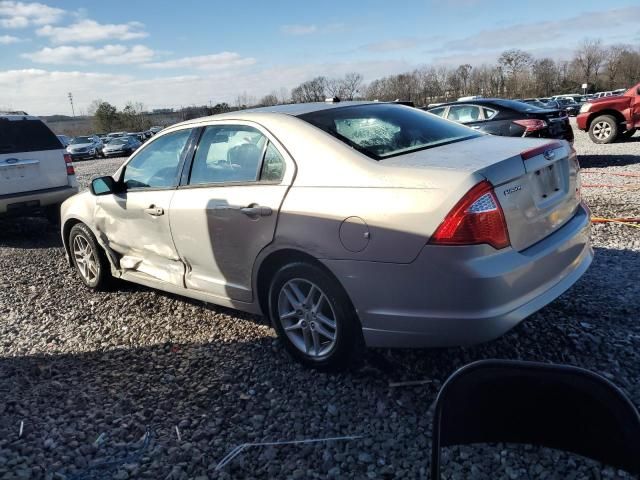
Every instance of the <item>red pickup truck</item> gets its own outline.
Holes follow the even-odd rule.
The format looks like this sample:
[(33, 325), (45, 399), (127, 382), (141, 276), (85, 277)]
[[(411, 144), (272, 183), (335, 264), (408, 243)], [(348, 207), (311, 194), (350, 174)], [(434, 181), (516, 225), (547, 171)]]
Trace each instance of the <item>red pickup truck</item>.
[(640, 126), (640, 83), (619, 96), (602, 97), (583, 104), (577, 117), (577, 125), (580, 130), (587, 131), (593, 143), (602, 144), (610, 143), (621, 137), (626, 138), (631, 137)]

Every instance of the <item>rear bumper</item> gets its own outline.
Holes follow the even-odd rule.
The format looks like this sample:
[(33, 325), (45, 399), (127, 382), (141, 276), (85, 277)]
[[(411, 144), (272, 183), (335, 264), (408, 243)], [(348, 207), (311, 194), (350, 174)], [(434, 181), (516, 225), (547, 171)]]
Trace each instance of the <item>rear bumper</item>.
[(43, 207), (61, 203), (78, 192), (78, 187), (74, 180), (74, 185), (71, 185), (27, 192), (23, 192), (6, 195), (0, 195), (0, 215), (5, 216), (5, 215), (16, 216), (25, 215), (39, 211)]
[(549, 237), (521, 252), (510, 249), (497, 251), (487, 246), (452, 247), (427, 245), (413, 263), (405, 265), (350, 261), (323, 261), (342, 282), (356, 309), (362, 324), (366, 345), (374, 347), (438, 347), (474, 344), (493, 339), (505, 333), (525, 318), (545, 306), (559, 296), (578, 280), (591, 264), (593, 253), (589, 239), (589, 214), (581, 207), (573, 219)]

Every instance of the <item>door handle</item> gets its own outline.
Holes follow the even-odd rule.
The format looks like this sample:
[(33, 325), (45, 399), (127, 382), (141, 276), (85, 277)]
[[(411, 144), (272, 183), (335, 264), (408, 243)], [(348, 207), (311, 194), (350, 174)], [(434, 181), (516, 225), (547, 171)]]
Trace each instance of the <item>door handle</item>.
[(159, 216), (164, 215), (164, 209), (160, 207), (156, 207), (155, 205), (150, 205), (149, 207), (144, 209), (144, 212), (149, 215), (154, 216)]
[(272, 208), (258, 205), (252, 205), (252, 206), (241, 208), (240, 211), (244, 214), (251, 217), (265, 216), (269, 216), (273, 214)]
[(471, 128), (475, 130), (478, 130), (482, 127), (478, 126), (471, 126)]

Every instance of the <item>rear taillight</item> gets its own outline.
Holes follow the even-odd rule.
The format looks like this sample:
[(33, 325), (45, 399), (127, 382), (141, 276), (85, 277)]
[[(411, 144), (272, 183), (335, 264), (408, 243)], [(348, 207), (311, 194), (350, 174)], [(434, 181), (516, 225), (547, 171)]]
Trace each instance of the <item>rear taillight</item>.
[(71, 155), (67, 153), (64, 154), (64, 159), (66, 166), (67, 175), (75, 175), (75, 172)]
[(547, 123), (543, 120), (537, 119), (524, 119), (520, 120), (515, 120), (512, 122), (520, 126), (525, 127), (525, 133), (537, 131), (543, 129), (547, 127)]
[(497, 249), (501, 249), (511, 245), (503, 212), (493, 191), (493, 186), (487, 181), (483, 181), (471, 189), (458, 203), (445, 218), (431, 238), (429, 243), (440, 245), (461, 245), (488, 244)]

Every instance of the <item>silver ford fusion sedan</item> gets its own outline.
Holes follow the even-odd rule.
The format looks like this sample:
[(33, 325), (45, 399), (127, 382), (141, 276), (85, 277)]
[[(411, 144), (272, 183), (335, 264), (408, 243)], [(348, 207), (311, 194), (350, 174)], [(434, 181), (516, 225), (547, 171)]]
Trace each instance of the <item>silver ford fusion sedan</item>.
[(94, 179), (90, 190), (70, 198), (62, 205), (62, 237), (70, 263), (88, 287), (100, 290), (114, 277), (236, 309), (268, 316), (290, 353), (304, 364), (326, 369), (345, 368), (363, 347), (430, 347), (472, 344), (496, 338), (567, 290), (588, 269), (593, 255), (589, 240), (590, 216), (580, 199), (579, 167), (575, 152), (567, 142), (490, 136), (410, 107), (389, 103), (344, 102), (288, 105), (248, 110), (192, 120), (165, 129), (133, 154), (113, 176)]

